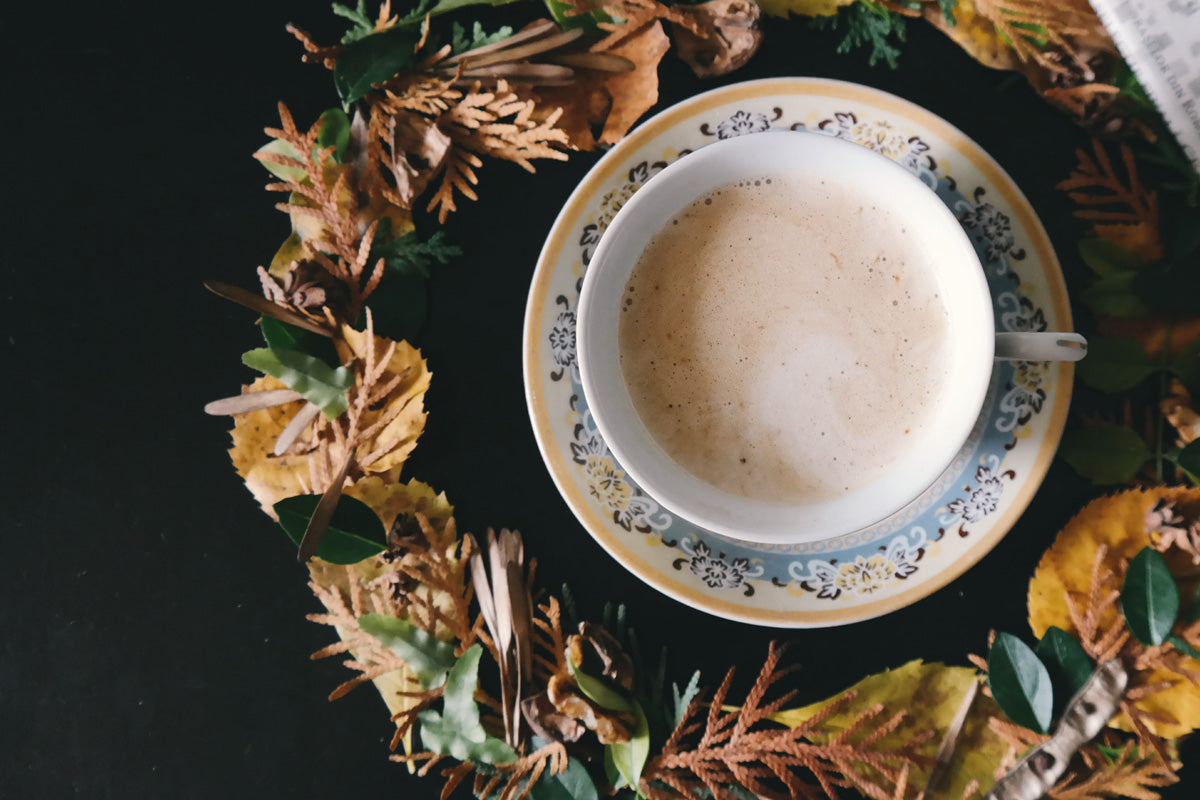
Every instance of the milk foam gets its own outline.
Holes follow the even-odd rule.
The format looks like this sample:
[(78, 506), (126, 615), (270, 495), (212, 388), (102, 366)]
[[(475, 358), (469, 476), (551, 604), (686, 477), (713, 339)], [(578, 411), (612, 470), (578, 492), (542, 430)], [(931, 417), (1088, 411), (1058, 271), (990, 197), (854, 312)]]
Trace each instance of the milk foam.
[(654, 439), (682, 466), (714, 486), (756, 500), (791, 503), (827, 500), (872, 483), (935, 424), (947, 370), (947, 312), (918, 234), (878, 200), (834, 183), (799, 177), (772, 177), (724, 187), (690, 205), (651, 240), (625, 288), (619, 331), (620, 360), (635, 407)]

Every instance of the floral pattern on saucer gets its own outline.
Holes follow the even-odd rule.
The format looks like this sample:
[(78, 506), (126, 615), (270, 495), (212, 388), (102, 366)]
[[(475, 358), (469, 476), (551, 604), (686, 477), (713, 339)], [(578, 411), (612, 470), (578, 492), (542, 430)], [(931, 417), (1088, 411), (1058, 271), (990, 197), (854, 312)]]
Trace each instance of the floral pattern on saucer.
[(890, 157), (923, 179), (954, 213), (975, 246), (991, 287), (998, 330), (1070, 329), (1061, 276), (1040, 227), (1029, 231), (1013, 213), (1026, 203), (1016, 190), (999, 184), (976, 166), (983, 154), (969, 142), (955, 150), (938, 131), (950, 128), (927, 112), (883, 93), (836, 82), (797, 79), (772, 83), (812, 88), (743, 99), (741, 86), (726, 87), (682, 105), (696, 108), (670, 124), (646, 123), (647, 135), (632, 137), (616, 147), (582, 184), (588, 191), (573, 219), (559, 219), (542, 260), (530, 300), (542, 292), (546, 301), (540, 318), (527, 320), (527, 347), (538, 353), (538, 373), (525, 376), (540, 388), (529, 396), (542, 450), (565, 496), (590, 533), (628, 567), (660, 589), (716, 614), (772, 624), (807, 626), (863, 619), (904, 603), (894, 598), (927, 593), (961, 570), (967, 553), (992, 546), (1027, 500), (1046, 468), (1042, 442), (1060, 435), (1069, 387), (1060, 365), (998, 362), (980, 423), (948, 474), (911, 506), (863, 532), (812, 544), (766, 545), (736, 541), (699, 528), (665, 510), (630, 479), (609, 452), (592, 421), (580, 383), (575, 353), (575, 310), (580, 284), (595, 247), (616, 212), (655, 172), (711, 141), (776, 129), (803, 130), (850, 140)]

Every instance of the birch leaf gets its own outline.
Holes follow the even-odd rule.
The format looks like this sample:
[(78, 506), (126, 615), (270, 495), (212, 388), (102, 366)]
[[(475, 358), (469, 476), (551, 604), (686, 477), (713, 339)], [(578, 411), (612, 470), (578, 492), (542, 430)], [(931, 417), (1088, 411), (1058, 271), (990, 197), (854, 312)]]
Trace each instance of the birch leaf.
[[(799, 725), (851, 691), (858, 693), (851, 702), (825, 721), (821, 726), (832, 734), (840, 733), (861, 714), (876, 704), (883, 704), (886, 714), (904, 708), (908, 713), (897, 729), (881, 740), (880, 746), (897, 745), (907, 741), (918, 732), (932, 730), (937, 734), (918, 751), (931, 759), (936, 756), (942, 735), (954, 718), (968, 689), (979, 677), (975, 669), (914, 660), (898, 668), (867, 677), (845, 691), (818, 703), (773, 714), (771, 719), (791, 727)], [(929, 800), (960, 800), (968, 784), (978, 779), (982, 795), (994, 782), (996, 769), (1007, 753), (1008, 745), (989, 728), (988, 718), (1000, 713), (994, 702), (980, 693), (976, 697), (962, 730), (954, 759), (944, 780)], [(915, 771), (909, 775), (909, 783), (916, 791), (924, 788), (927, 772)]]
[[(370, 441), (359, 446), (359, 464), (369, 473), (385, 473), (401, 466), (415, 447), (418, 438), (423, 431), (426, 419), (423, 402), (424, 395), (430, 384), (431, 375), (419, 351), (406, 342), (396, 342), (380, 383), (396, 379), (397, 383), (388, 394), (381, 407), (365, 410), (360, 424), (365, 429), (381, 420), (389, 419)], [(355, 358), (366, 360), (368, 340), (365, 334), (348, 326), (343, 326), (343, 337), (346, 347)], [(383, 337), (375, 336), (374, 359), (383, 359), (393, 343)]]
[[(231, 432), (232, 445), (229, 452), (234, 467), (248, 489), (268, 516), (277, 520), (273, 505), (284, 498), (307, 493), (309, 474), (307, 457), (302, 455), (275, 457), (271, 454), (277, 439), (294, 416), (305, 405), (303, 400), (235, 416), (234, 427)], [(242, 388), (242, 394), (286, 388), (282, 382), (270, 376), (265, 376)]]

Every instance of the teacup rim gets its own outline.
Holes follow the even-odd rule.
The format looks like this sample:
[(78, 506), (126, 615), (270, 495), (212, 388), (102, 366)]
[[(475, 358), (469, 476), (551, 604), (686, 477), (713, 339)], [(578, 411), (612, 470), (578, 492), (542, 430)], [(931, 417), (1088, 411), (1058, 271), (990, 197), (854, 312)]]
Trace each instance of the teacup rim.
[[(991, 372), (994, 325), (991, 296), (977, 252), (956, 219), (925, 182), (903, 166), (860, 145), (815, 132), (771, 130), (709, 143), (665, 167), (629, 198), (610, 221), (585, 270), (577, 310), (577, 352), (581, 384), (593, 421), (617, 463), (649, 496), (680, 517), (707, 530), (736, 539), (771, 544), (789, 544), (822, 540), (844, 535), (879, 522), (915, 500), (953, 462), (982, 409)], [(781, 521), (780, 513), (811, 511), (820, 504), (759, 504), (706, 485), (714, 496), (706, 503), (681, 499), (669, 476), (658, 475), (644, 461), (647, 433), (635, 409), (633, 418), (641, 430), (627, 431), (629, 414), (617, 414), (606, 402), (593, 366), (594, 344), (585, 334), (597, 303), (595, 286), (604, 270), (618, 233), (647, 206), (655, 202), (680, 175), (703, 168), (706, 160), (722, 158), (725, 152), (753, 146), (761, 153), (778, 146), (788, 146), (803, 140), (845, 154), (847, 160), (862, 159), (911, 189), (919, 185), (934, 202), (926, 204), (943, 216), (942, 224), (973, 270), (972, 301), (979, 321), (971, 336), (978, 353), (976, 368), (971, 371), (971, 388), (959, 390), (967, 396), (957, 406), (962, 409), (949, 424), (955, 445), (941, 448), (930, 466), (919, 471), (920, 479), (906, 482), (905, 488), (869, 514), (844, 514), (840, 524), (800, 528), (805, 522), (794, 514)], [(615, 357), (616, 339), (608, 339), (611, 352), (604, 357)], [(669, 472), (691, 474), (676, 464)], [(738, 506), (738, 513), (726, 514), (728, 504)], [(704, 195), (705, 188), (692, 192), (692, 199)]]

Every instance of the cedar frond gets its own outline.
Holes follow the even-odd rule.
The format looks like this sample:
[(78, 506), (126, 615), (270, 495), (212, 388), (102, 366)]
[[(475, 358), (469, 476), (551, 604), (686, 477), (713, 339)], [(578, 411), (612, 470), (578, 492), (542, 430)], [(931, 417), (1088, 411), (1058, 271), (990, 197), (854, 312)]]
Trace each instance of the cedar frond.
[(317, 44), (310, 34), (301, 28), (289, 22), (285, 29), (304, 45), (306, 51), (301, 60), (306, 63), (322, 63), (326, 68), (331, 70), (335, 67), (337, 58), (345, 48), (341, 45), (323, 46)]
[(561, 611), (558, 598), (551, 596), (546, 603), (536, 606), (542, 617), (534, 617), (534, 673), (535, 681), (538, 686), (544, 686), (553, 674), (567, 674), (569, 670), (566, 660), (565, 638), (561, 625)]
[(327, 614), (310, 614), (307, 618), (311, 621), (333, 627), (337, 630), (341, 641), (316, 651), (310, 658), (316, 660), (346, 653), (350, 654), (343, 662), (346, 667), (356, 671), (357, 675), (336, 687), (329, 696), (330, 701), (343, 697), (351, 691), (387, 673), (404, 668), (404, 662), (391, 650), (374, 637), (362, 631), (358, 624), (358, 618), (377, 609), (367, 605), (367, 594), (361, 591), (358, 577), (352, 567), (344, 567), (341, 578), (349, 588), (345, 594), (332, 580), (328, 585), (318, 582), (315, 577), (308, 585), (327, 610)]
[(1102, 756), (1093, 745), (1080, 751), (1087, 769), (1068, 775), (1046, 794), (1054, 800), (1105, 800), (1112, 797), (1127, 797), (1136, 800), (1159, 800), (1160, 796), (1154, 789), (1178, 782), (1178, 776), (1171, 763), (1164, 761), (1157, 752), (1148, 757), (1139, 751), (1134, 741), (1126, 741), (1117, 758), (1110, 760)]
[[(1087, 597), (1082, 611), (1068, 592), (1064, 597), (1069, 617), (1085, 652), (1097, 663), (1104, 663), (1117, 655), (1129, 639), (1129, 633), (1120, 614), (1112, 613), (1120, 593), (1117, 578), (1105, 564), (1108, 551), (1107, 545), (1099, 544), (1094, 558)], [(1102, 621), (1107, 617), (1107, 625)]]
[(460, 655), (479, 639), (479, 622), (471, 620), (470, 605), (474, 594), (472, 584), (467, 578), (468, 562), (473, 549), (471, 539), (458, 536), (455, 521), (452, 517), (439, 532), (424, 515), (416, 514), (422, 536), (406, 540), (403, 553), (395, 564), (396, 568), (423, 589), (412, 592), (406, 597), (406, 612), (413, 623), (436, 637), (446, 639), (452, 637), (458, 641), (456, 652)]
[(279, 103), (282, 127), (265, 129), (268, 135), (291, 146), (299, 158), (275, 153), (257, 153), (256, 159), (303, 172), (302, 176), (290, 176), (283, 180), (268, 184), (267, 190), (289, 193), (289, 200), (275, 206), (296, 219), (311, 219), (314, 230), (305, 237), (315, 261), (349, 290), (349, 303), (342, 316), (347, 319), (355, 318), (367, 298), (379, 284), (384, 266), (383, 258), (370, 264), (369, 253), (380, 221), (366, 219), (358, 199), (359, 192), (350, 165), (337, 164), (332, 159), (332, 146), (323, 149), (317, 148), (317, 140), (323, 123), (319, 120), (305, 133), (299, 132), (285, 104)]
[(1158, 207), (1156, 191), (1147, 189), (1141, 184), (1132, 150), (1126, 143), (1119, 144), (1125, 178), (1117, 174), (1106, 148), (1098, 139), (1092, 142), (1093, 158), (1083, 149), (1076, 150), (1078, 165), (1068, 178), (1055, 187), (1066, 192), (1071, 199), (1083, 208), (1075, 212), (1075, 216), (1093, 221), (1122, 224), (1145, 224), (1158, 235)]
[[(707, 703), (693, 702), (659, 754), (645, 764), (640, 789), (653, 800), (662, 800), (673, 795), (653, 785), (658, 781), (689, 800), (697, 800), (705, 790), (720, 798), (727, 795), (723, 787), (734, 783), (763, 798), (801, 800), (835, 797), (837, 788), (853, 788), (876, 800), (891, 800), (906, 782), (909, 768), (926, 765), (929, 760), (917, 754), (917, 747), (928, 738), (919, 736), (898, 747), (884, 747), (880, 740), (894, 729), (904, 716), (903, 712), (880, 721), (881, 705), (860, 714), (846, 729), (833, 735), (822, 728), (823, 723), (853, 698), (847, 694), (795, 728), (779, 728), (767, 718), (793, 697), (790, 691), (767, 703), (767, 693), (787, 671), (778, 667), (781, 650), (773, 643), (758, 677), (745, 702), (735, 711), (723, 711), (732, 682), (732, 669)], [(704, 726), (697, 742), (689, 743), (700, 719)]]
[(477, 200), (478, 196), (472, 187), (479, 182), (474, 170), (482, 165), (482, 160), (474, 154), (457, 148), (448, 153), (442, 175), (442, 180), (437, 191), (431, 199), (426, 210), (431, 212), (437, 210), (439, 223), (443, 223), (450, 212), (458, 210), (454, 198), (456, 192), (472, 200)]

